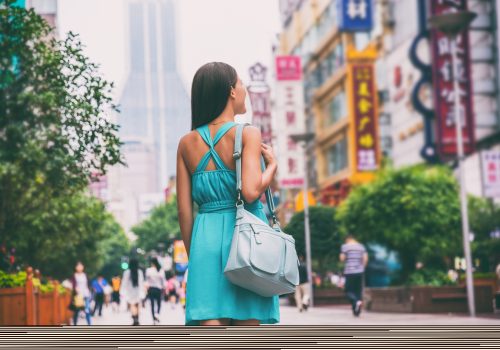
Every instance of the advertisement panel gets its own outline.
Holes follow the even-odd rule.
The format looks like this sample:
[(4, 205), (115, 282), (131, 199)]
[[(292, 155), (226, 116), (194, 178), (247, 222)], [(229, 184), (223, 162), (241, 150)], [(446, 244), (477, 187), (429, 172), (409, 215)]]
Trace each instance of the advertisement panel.
[(278, 154), (278, 179), (280, 187), (285, 189), (302, 188), (304, 183), (304, 159), (302, 149), (291, 139), (290, 135), (304, 133), (305, 129), (304, 102), (304, 94), (303, 90), (301, 61), (299, 56), (277, 56), (275, 68), (277, 81), (276, 86), (276, 123), (279, 127), (279, 133), (276, 133), (276, 150)]
[[(454, 117), (454, 99), (455, 93), (453, 87), (453, 70), (450, 40), (441, 32), (432, 29), (431, 36), (434, 98), (434, 106), (436, 121), (436, 140), (438, 152), (443, 159), (456, 157), (456, 137)], [(471, 73), (469, 35), (468, 31), (464, 31), (458, 37), (458, 46), (457, 50), (460, 105), (460, 116), (462, 127), (464, 150), (467, 155), (473, 152), (475, 146), (474, 131), (474, 121), (472, 99)], [(456, 0), (452, 1), (430, 1), (432, 15), (441, 14), (451, 11), (466, 9), (466, 0)]]
[(175, 264), (175, 269), (177, 274), (182, 273), (180, 274), (184, 273), (188, 266), (188, 256), (184, 244), (182, 240), (175, 240), (173, 243), (173, 260)]
[(378, 169), (380, 161), (378, 149), (379, 143), (376, 126), (377, 120), (377, 93), (375, 85), (375, 76), (373, 64), (364, 63), (352, 64), (350, 67), (352, 83), (352, 100), (353, 104), (352, 108), (353, 116), (354, 140), (355, 150), (355, 172), (371, 172)]
[(374, 23), (373, 18), (373, 0), (337, 0), (338, 10), (338, 16), (339, 28), (341, 31), (356, 32), (371, 31)]
[(261, 64), (257, 63), (249, 69), (251, 80), (250, 84), (248, 87), (248, 91), (253, 113), (252, 124), (261, 130), (262, 140), (265, 144), (272, 145), (271, 109), (271, 99), (270, 88), (266, 81), (266, 74), (267, 68)]
[(483, 193), (485, 197), (496, 198), (500, 198), (500, 151), (482, 151), (481, 154), (482, 171), (483, 179)]

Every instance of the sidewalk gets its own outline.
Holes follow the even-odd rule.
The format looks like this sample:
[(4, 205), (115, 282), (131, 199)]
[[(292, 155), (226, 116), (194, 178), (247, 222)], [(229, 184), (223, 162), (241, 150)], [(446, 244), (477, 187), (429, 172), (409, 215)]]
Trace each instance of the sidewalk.
[[(325, 306), (317, 307), (306, 312), (300, 313), (293, 307), (283, 305), (280, 307), (281, 315), (281, 321), (280, 325), (500, 325), (500, 315), (488, 314), (474, 318), (461, 314), (412, 314), (390, 313), (363, 312), (359, 318), (353, 317), (349, 306)], [(132, 321), (123, 304), (119, 313), (113, 313), (111, 307), (103, 307), (103, 317), (94, 316), (93, 320), (93, 325), (130, 325)], [(170, 304), (162, 303), (162, 308), (160, 316), (160, 325), (184, 325), (184, 312), (181, 306), (177, 304), (173, 310)], [(140, 321), (141, 325), (153, 325), (149, 303), (146, 303), (146, 307), (140, 309)], [(79, 325), (85, 324), (85, 319), (79, 319)]]

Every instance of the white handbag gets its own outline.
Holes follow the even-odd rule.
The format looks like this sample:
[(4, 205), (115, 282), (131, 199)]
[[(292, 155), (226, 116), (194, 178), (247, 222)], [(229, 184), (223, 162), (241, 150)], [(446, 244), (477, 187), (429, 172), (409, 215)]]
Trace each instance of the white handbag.
[(229, 257), (223, 273), (232, 283), (266, 297), (291, 293), (299, 283), (299, 276), (298, 267), (300, 263), (296, 253), (294, 237), (282, 232), (275, 214), (274, 204), (270, 189), (266, 189), (266, 199), (269, 210), (273, 218), (273, 227), (245, 209), (241, 194), (241, 168), (242, 134), (245, 123), (237, 126), (234, 150), (234, 157), (236, 161), (237, 196), (236, 205), (236, 220)]

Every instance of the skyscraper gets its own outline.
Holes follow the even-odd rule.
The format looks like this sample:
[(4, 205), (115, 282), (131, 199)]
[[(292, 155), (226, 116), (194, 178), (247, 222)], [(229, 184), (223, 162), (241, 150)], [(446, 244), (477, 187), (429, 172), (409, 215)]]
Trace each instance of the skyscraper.
[[(123, 223), (126, 229), (141, 219), (145, 212), (140, 206), (145, 202), (152, 203), (161, 201), (163, 191), (170, 177), (175, 175), (176, 151), (180, 137), (190, 129), (190, 115), (189, 98), (177, 70), (177, 61), (174, 7), (171, 0), (131, 0), (127, 3), (128, 11), (128, 34), (129, 74), (119, 103), (121, 112), (118, 117), (121, 138), (124, 143), (123, 150), (127, 167), (120, 169), (118, 191), (125, 204), (127, 221), (131, 223)], [(135, 206), (135, 214), (129, 210), (133, 202)]]

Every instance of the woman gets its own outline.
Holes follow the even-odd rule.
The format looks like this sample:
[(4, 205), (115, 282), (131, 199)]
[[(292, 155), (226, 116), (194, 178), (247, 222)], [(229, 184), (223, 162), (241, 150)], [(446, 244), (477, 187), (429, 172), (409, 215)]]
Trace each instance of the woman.
[(151, 307), (152, 316), (155, 323), (160, 321), (155, 314), (155, 302), (157, 305), (157, 314), (160, 314), (161, 305), (161, 301), (164, 287), (166, 282), (165, 279), (165, 273), (156, 257), (151, 258), (151, 265), (146, 271), (146, 280), (148, 287), (148, 297), (150, 301)]
[(114, 313), (119, 311), (120, 301), (120, 290), (121, 278), (118, 276), (116, 276), (112, 278), (112, 305)]
[[(84, 271), (84, 267), (83, 263), (79, 261), (75, 267), (75, 271), (71, 279), (72, 291), (72, 301), (71, 308), (74, 312), (73, 317), (73, 324), (77, 325), (79, 313), (82, 309), (84, 311), (86, 319), (88, 325), (91, 325), (91, 312), (90, 308), (91, 292), (90, 293), (91, 288), (90, 283), (86, 274)], [(74, 302), (79, 299), (84, 301), (81, 306), (78, 302)]]
[(121, 285), (120, 289), (120, 293), (126, 299), (130, 309), (133, 321), (133, 325), (139, 325), (139, 304), (144, 297), (144, 277), (142, 272), (139, 268), (139, 264), (137, 258), (131, 258), (129, 262), (129, 269), (125, 270), (122, 277)]
[[(185, 325), (255, 325), (279, 322), (279, 296), (264, 297), (228, 282), (223, 272), (228, 258), (235, 222), (236, 182), (233, 154), (235, 135), (235, 116), (246, 112), (245, 103), (246, 91), (234, 68), (224, 63), (214, 62), (202, 66), (195, 75), (192, 86), (191, 102), (192, 112), (192, 131), (183, 137), (179, 144), (177, 156), (177, 200), (180, 228), (189, 259), (189, 281), (187, 285)], [(242, 193), (247, 209), (267, 223), (262, 204), (258, 200), (272, 181), (278, 167), (271, 147), (262, 144), (260, 130), (254, 127), (245, 127), (243, 134), (242, 171)], [(193, 200), (199, 205), (199, 214), (193, 220)], [(261, 171), (260, 160), (262, 154), (267, 167), (265, 171)]]

